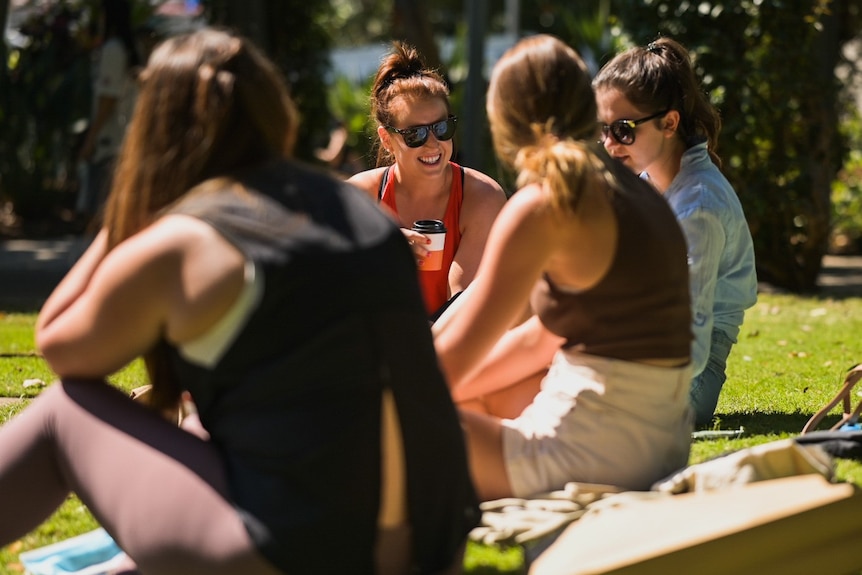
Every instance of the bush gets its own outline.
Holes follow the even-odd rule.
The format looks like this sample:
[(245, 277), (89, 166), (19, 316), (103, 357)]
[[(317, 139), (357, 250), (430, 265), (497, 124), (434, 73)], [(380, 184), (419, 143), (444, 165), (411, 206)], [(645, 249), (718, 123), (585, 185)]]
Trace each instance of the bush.
[(832, 204), (832, 229), (830, 247), (831, 253), (858, 254), (862, 253), (862, 119), (858, 110), (841, 126), (850, 144), (850, 150), (832, 188), (831, 196)]

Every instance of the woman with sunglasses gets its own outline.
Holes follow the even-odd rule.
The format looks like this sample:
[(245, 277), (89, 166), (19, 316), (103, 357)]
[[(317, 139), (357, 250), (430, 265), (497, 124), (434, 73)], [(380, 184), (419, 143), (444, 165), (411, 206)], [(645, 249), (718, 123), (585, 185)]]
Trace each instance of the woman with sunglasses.
[[(560, 488), (572, 481), (617, 485), (626, 489), (648, 489), (655, 481), (687, 464), (692, 429), (689, 403), (690, 308), (684, 237), (667, 203), (642, 180), (610, 157), (597, 141), (596, 106), (587, 68), (576, 51), (552, 36), (540, 35), (523, 39), (503, 55), (493, 69), (487, 97), (487, 109), (495, 151), (501, 162), (516, 171), (518, 188), (501, 211), (492, 228), (477, 277), (456, 303), (457, 312), (435, 324), (435, 347), (456, 402), (475, 402), (477, 410), (462, 409), (473, 478), (482, 499), (529, 495)], [(539, 393), (521, 395), (524, 403), (507, 416), (493, 407), (501, 397), (532, 386), (538, 373), (542, 375)], [(509, 329), (529, 301), (536, 315)]]
[(751, 235), (738, 196), (720, 170), (720, 160), (715, 153), (721, 121), (695, 76), (687, 50), (671, 38), (661, 38), (645, 47), (635, 47), (616, 56), (601, 69), (594, 80), (602, 131), (602, 141), (608, 152), (651, 183), (668, 200), (687, 238), (694, 335), (691, 401), (695, 411), (697, 425), (705, 425), (711, 422), (726, 375), (726, 362), (743, 322), (745, 310), (755, 304), (757, 292), (755, 259)]
[(437, 271), (418, 270), (428, 316), (433, 319), (449, 300), (460, 293), (474, 278), (491, 224), (506, 200), (502, 187), (490, 177), (476, 170), (459, 166), (452, 161), (457, 118), (451, 114), (448, 85), (437, 72), (427, 68), (415, 48), (396, 41), (391, 52), (382, 62), (376, 74), (371, 94), (371, 115), (377, 125), (378, 145), (377, 168), (354, 175), (348, 180), (359, 187), (392, 212), (413, 250), (419, 266), (428, 255), (429, 237), (411, 229), (415, 221), (434, 219), (444, 221), (446, 233), (442, 267)]

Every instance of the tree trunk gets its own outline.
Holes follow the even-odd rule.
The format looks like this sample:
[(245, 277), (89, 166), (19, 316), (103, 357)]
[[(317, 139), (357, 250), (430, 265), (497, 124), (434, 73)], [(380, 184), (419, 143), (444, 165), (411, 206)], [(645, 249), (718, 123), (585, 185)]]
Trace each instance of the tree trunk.
[[(805, 260), (804, 276), (806, 288), (815, 288), (817, 279), (822, 267), (822, 258), (828, 249), (831, 226), (831, 194), (832, 184), (840, 168), (834, 153), (838, 127), (840, 123), (837, 109), (833, 104), (835, 100), (825, 98), (817, 94), (812, 94), (811, 151), (808, 161), (812, 187), (811, 196), (814, 215), (810, 223), (809, 242), (809, 253)], [(822, 18), (823, 30), (815, 43), (814, 59), (820, 64), (813, 69), (820, 76), (813, 81), (814, 86), (828, 86), (836, 83), (834, 68), (841, 58), (841, 45), (838, 39), (836, 14), (832, 12)]]
[[(9, 4), (11, 0), (0, 0), (0, 23), (2, 23), (4, 32), (4, 41), (0, 43), (2, 46), (0, 49), (5, 51), (5, 30), (7, 23), (9, 12)], [(5, 59), (2, 61), (5, 62)]]
[(416, 48), (423, 57), (428, 67), (437, 69), (445, 74), (437, 45), (424, 7), (424, 3), (413, 0), (395, 0), (393, 6), (393, 36), (402, 39)]
[(224, 13), (219, 16), (222, 21), (227, 22), (266, 51), (270, 49), (267, 31), (267, 11), (266, 0), (226, 0), (221, 3)]

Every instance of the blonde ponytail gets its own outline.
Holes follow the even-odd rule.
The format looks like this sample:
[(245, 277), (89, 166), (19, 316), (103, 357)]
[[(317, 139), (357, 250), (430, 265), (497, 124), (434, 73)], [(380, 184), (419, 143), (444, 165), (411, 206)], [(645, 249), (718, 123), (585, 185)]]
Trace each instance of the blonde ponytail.
[(604, 172), (604, 166), (597, 160), (587, 141), (570, 138), (560, 139), (551, 132), (550, 125), (540, 125), (534, 124), (531, 130), (534, 136), (534, 142), (518, 149), (512, 164), (518, 175), (516, 183), (519, 188), (536, 183), (542, 185), (549, 191), (551, 204), (558, 211), (571, 213), (576, 210), (581, 196), (594, 180), (592, 176), (597, 168)]

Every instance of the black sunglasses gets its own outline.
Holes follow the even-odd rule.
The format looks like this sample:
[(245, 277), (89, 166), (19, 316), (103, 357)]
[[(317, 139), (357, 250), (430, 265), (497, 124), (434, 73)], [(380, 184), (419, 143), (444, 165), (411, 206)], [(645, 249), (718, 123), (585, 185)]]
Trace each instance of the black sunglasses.
[(668, 113), (670, 109), (665, 110), (637, 120), (620, 119), (615, 121), (610, 124), (602, 124), (601, 130), (602, 136), (602, 141), (607, 138), (609, 133), (617, 142), (623, 145), (630, 145), (634, 143), (635, 139), (635, 128), (639, 125), (650, 120), (660, 117)]
[(453, 138), (456, 130), (457, 116), (451, 115), (446, 119), (427, 125), (412, 126), (408, 128), (402, 129), (386, 126), (388, 131), (397, 133), (401, 135), (406, 145), (411, 148), (415, 148), (423, 146), (427, 141), (432, 132), (438, 141), (447, 141)]

